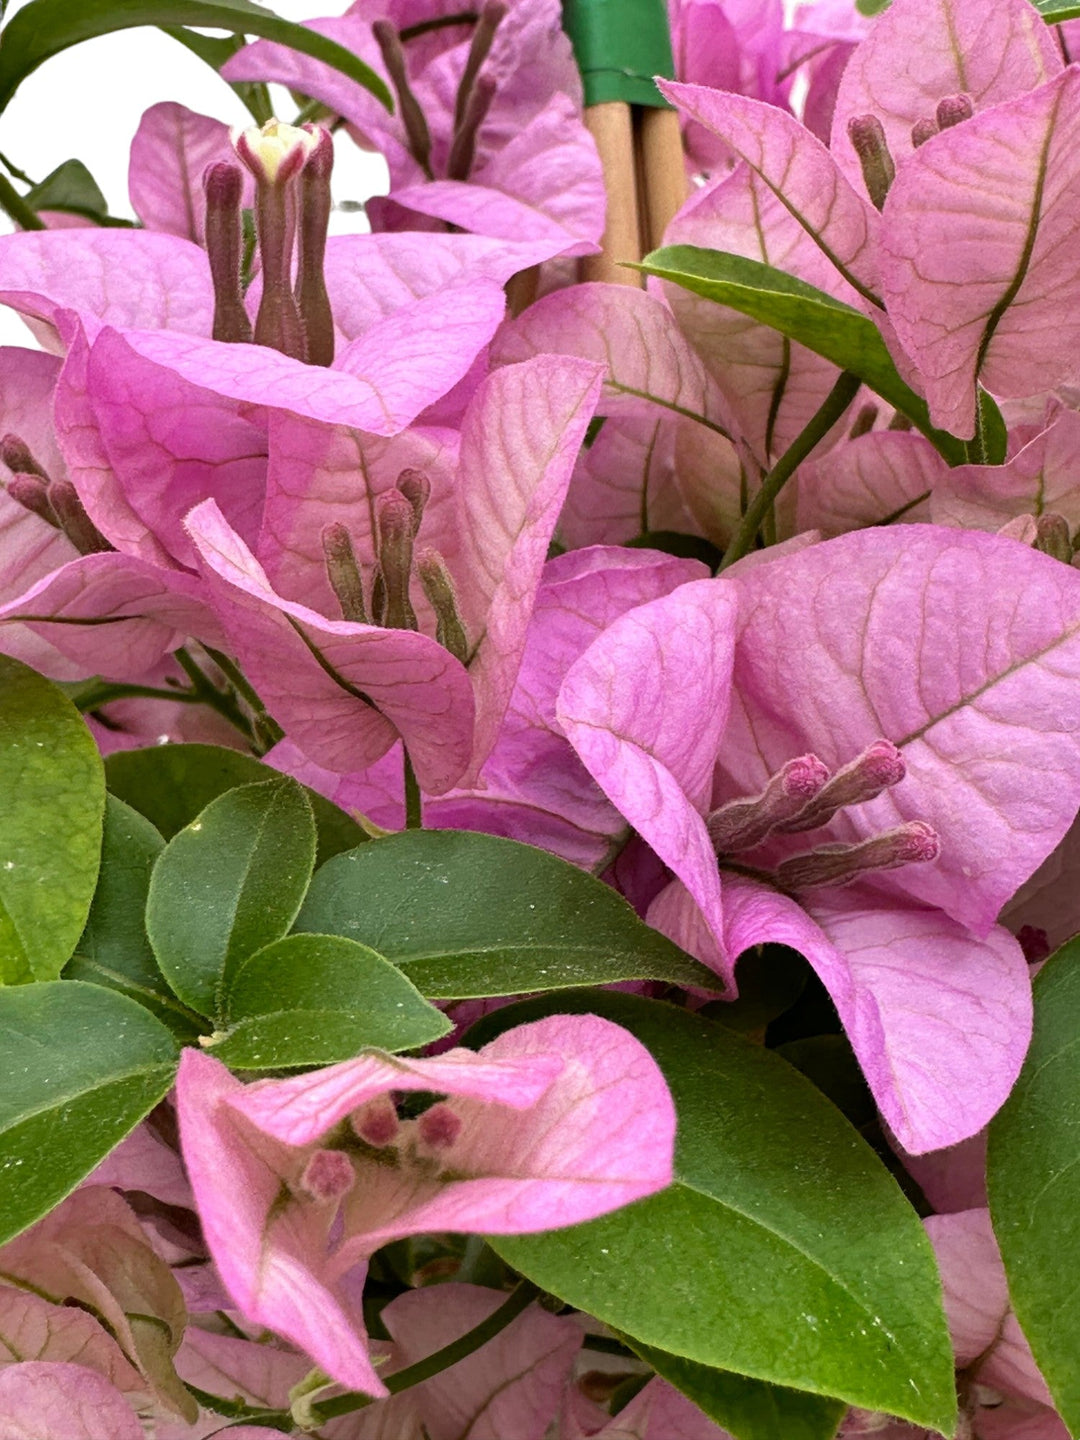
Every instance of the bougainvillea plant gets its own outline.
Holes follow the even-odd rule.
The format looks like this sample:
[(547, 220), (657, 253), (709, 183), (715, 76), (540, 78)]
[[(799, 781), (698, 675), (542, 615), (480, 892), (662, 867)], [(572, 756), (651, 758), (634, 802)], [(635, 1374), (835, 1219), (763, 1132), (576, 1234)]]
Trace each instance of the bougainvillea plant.
[[(633, 76), (635, 113), (597, 89), (598, 6), (549, 0), (358, 0), (343, 14), (295, 26), (248, 0), (29, 0), (0, 30), (0, 112), (24, 78), (61, 49), (127, 25), (160, 24), (219, 71), (252, 113), (239, 131), (164, 97), (129, 139), (132, 222), (115, 218), (78, 160), (34, 186), (0, 154), (0, 301), (27, 322), (27, 348), (0, 348), (0, 1440), (834, 1440), (1076, 1440), (1080, 1435), (1080, 63), (1080, 3), (1033, 0), (670, 0), (624, 19), (671, 31), (664, 73)], [(646, 258), (612, 249), (625, 188), (687, 196)], [(352, 145), (384, 155), (390, 183), (351, 230), (333, 157)], [(654, 116), (683, 138), (673, 174), (656, 172)], [(611, 139), (623, 119), (638, 161), (619, 174)], [(621, 282), (587, 280), (597, 254)]]

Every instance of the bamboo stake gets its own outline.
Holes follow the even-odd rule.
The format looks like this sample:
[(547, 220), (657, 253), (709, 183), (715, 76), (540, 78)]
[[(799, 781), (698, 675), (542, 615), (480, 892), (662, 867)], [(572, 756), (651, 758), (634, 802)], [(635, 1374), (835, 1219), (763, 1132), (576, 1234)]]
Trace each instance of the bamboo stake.
[(642, 257), (635, 158), (636, 152), (632, 109), (626, 102), (614, 99), (585, 108), (585, 121), (596, 142), (603, 168), (607, 198), (607, 212), (601, 254), (583, 257), (581, 268), (582, 280), (611, 282), (638, 286), (642, 283), (640, 273), (624, 267), (620, 262), (638, 263)]

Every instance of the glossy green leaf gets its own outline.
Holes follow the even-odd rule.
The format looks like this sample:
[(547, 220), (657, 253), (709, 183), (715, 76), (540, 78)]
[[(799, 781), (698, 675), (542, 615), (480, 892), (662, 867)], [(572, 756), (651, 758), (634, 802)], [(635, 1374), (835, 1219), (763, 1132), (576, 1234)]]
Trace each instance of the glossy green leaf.
[(1033, 1039), (1023, 1070), (1004, 1108), (991, 1124), (988, 1154), (988, 1187), (991, 1216), (1007, 1273), (1012, 1304), (1062, 1418), (1074, 1437), (1080, 1435), (1080, 1312), (1076, 1305), (1076, 1277), (1080, 1267), (1080, 938), (1068, 942), (1046, 963), (1034, 982), (1035, 1015)]
[(312, 29), (279, 18), (273, 12), (249, 0), (75, 0), (31, 0), (4, 26), (0, 55), (0, 111), (6, 106), (22, 81), (50, 57), (82, 41), (140, 25), (207, 27), (274, 40), (329, 64), (369, 90), (391, 111), (394, 105), (382, 79), (355, 54)]
[(108, 204), (98, 185), (84, 164), (75, 158), (58, 165), (42, 182), (28, 190), (24, 198), (36, 210), (53, 210), (73, 213), (100, 223), (108, 218)]
[(146, 933), (145, 908), (152, 867), (164, 847), (164, 840), (148, 820), (113, 796), (107, 795), (100, 872), (86, 927), (73, 956), (63, 970), (63, 977), (100, 985), (125, 993), (150, 1010), (182, 1040), (193, 1040), (200, 1030), (195, 1017), (176, 1000), (159, 969)]
[(963, 464), (967, 457), (963, 442), (932, 426), (926, 404), (902, 379), (874, 322), (860, 311), (785, 272), (738, 255), (690, 246), (673, 246), (657, 250), (646, 258), (641, 269), (770, 326), (856, 376), (895, 408), (906, 414), (951, 465)]
[(1033, 0), (1035, 7), (1044, 18), (1048, 24), (1060, 23), (1080, 17), (1080, 3), (1075, 3), (1075, 0)]
[(717, 977), (640, 921), (622, 897), (600, 881), (547, 852), (506, 839), (463, 831), (412, 831), (385, 837), (331, 861), (316, 874), (296, 923), (297, 930), (342, 935), (371, 947), (401, 967), (423, 995), (435, 998), (485, 997), (646, 978), (717, 990)]
[[(934, 1257), (919, 1220), (879, 1160), (843, 1117), (806, 1079), (775, 1055), (721, 1026), (670, 1006), (613, 992), (558, 997), (559, 1010), (595, 1010), (631, 1030), (654, 1054), (671, 1088), (679, 1116), (675, 1185), (657, 1195), (594, 1222), (536, 1236), (492, 1239), (488, 1242), (505, 1260), (538, 1284), (643, 1344), (715, 1368), (898, 1416), (951, 1435), (956, 1416), (953, 1362)], [(544, 1003), (532, 1001), (499, 1011), (476, 1028), (477, 1039), (541, 1013)]]
[(737, 1440), (832, 1440), (847, 1409), (843, 1402), (769, 1384), (730, 1372), (707, 1367), (651, 1347), (636, 1345), (637, 1353), (661, 1375), (690, 1399)]
[(202, 1015), (223, 1016), (225, 991), (238, 965), (251, 954), (286, 935), (301, 905), (314, 865), (316, 836), (311, 808), (301, 787), (287, 776), (231, 790), (215, 800), (169, 842), (155, 864), (149, 888), (146, 913), (147, 932), (161, 970), (177, 997)]
[[(114, 753), (105, 761), (108, 790), (149, 819), (167, 841), (189, 824), (214, 798), (237, 786), (273, 779), (280, 773), (250, 755), (220, 746), (193, 743), (150, 747)], [(351, 817), (316, 792), (304, 787), (314, 812), (318, 831), (317, 864), (321, 865), (332, 856), (354, 848), (368, 838), (363, 830)]]
[(440, 1038), (453, 1028), (443, 1013), (428, 1003), (395, 966), (371, 949), (338, 936), (299, 934), (283, 938), (248, 957), (237, 969), (226, 998), (226, 1023), (211, 1052), (235, 1069), (263, 1069), (330, 1064), (352, 1057), (368, 1045), (392, 1052), (414, 1048)]
[(66, 980), (0, 990), (0, 1244), (6, 1241), (46, 1213), (74, 1188), (168, 1091), (176, 1069), (177, 1046), (169, 1031), (135, 1001), (102, 987)]
[(57, 687), (17, 660), (0, 655), (0, 794), (4, 810), (0, 833), (0, 984), (55, 979), (72, 953), (85, 924), (96, 885), (101, 850), (104, 785), (102, 762), (96, 744), (74, 705)]

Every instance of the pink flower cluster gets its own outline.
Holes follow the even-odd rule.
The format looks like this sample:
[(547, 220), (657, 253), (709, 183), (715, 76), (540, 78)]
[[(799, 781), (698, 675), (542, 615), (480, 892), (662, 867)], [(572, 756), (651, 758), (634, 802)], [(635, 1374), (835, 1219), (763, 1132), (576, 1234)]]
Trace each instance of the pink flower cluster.
[[(610, 880), (648, 921), (712, 969), (725, 999), (738, 996), (740, 955), (772, 942), (803, 954), (828, 993), (896, 1149), (938, 1212), (926, 1221), (944, 1279), (966, 1434), (981, 1440), (1062, 1440), (1066, 1433), (1012, 1314), (985, 1206), (980, 1135), (1012, 1090), (1031, 1038), (1031, 963), (1079, 929), (1080, 573), (1073, 559), (1080, 519), (1079, 67), (1028, 1), (897, 0), (873, 23), (833, 0), (802, 6), (787, 29), (779, 1), (671, 0), (678, 80), (660, 87), (681, 113), (693, 190), (665, 240), (728, 252), (785, 271), (870, 319), (936, 428), (972, 444), (968, 463), (950, 466), (932, 440), (865, 388), (780, 494), (756, 549), (715, 575), (700, 557), (728, 547), (750, 500), (835, 387), (838, 367), (759, 321), (676, 287), (573, 284), (575, 258), (595, 251), (605, 226), (603, 178), (556, 0), (488, 1), (468, 23), (438, 0), (359, 0), (342, 16), (311, 23), (368, 60), (398, 96), (395, 116), (330, 67), (263, 40), (237, 52), (226, 78), (287, 83), (389, 160), (390, 192), (367, 206), (373, 233), (326, 237), (332, 143), (327, 129), (269, 125), (231, 142), (224, 125), (171, 103), (147, 111), (131, 149), (131, 194), (141, 229), (61, 228), (0, 238), (0, 301), (20, 312), (43, 348), (0, 350), (0, 649), (62, 682), (98, 678), (159, 693), (104, 703), (90, 719), (104, 749), (195, 737), (245, 745), (379, 828), (404, 824), (407, 762), (430, 826), (488, 831), (543, 847)], [(408, 1059), (365, 1056), (308, 1075), (243, 1084), (205, 1053), (186, 1051), (174, 1100), (179, 1150), (145, 1127), (54, 1213), (0, 1252), (0, 1438), (138, 1440), (152, 1415), (159, 1440), (195, 1440), (221, 1427), (185, 1386), (279, 1412), (311, 1369), (381, 1401), (319, 1430), (330, 1439), (723, 1440), (721, 1430), (658, 1378), (612, 1416), (608, 1383), (580, 1358), (595, 1322), (530, 1306), (481, 1354), (390, 1398), (385, 1379), (481, 1323), (503, 1297), (463, 1281), (406, 1291), (382, 1312), (388, 1339), (369, 1340), (362, 1301), (369, 1261), (387, 1245), (425, 1233), (518, 1234), (583, 1222), (669, 1184), (676, 1118), (659, 1069), (636, 1039), (598, 1017), (562, 1016), (513, 1029), (483, 1049)], [(180, 650), (211, 684), (225, 656), (257, 694), (246, 735), (181, 700)], [(979, 463), (981, 389), (997, 399), (1008, 433), (999, 463)], [(240, 285), (240, 210), (254, 207), (261, 245), (246, 292)], [(853, 1412), (841, 1434), (914, 1435), (904, 1424)], [(238, 1440), (280, 1433), (254, 1423), (227, 1431)], [(442, 1097), (410, 1115), (410, 1091)]]

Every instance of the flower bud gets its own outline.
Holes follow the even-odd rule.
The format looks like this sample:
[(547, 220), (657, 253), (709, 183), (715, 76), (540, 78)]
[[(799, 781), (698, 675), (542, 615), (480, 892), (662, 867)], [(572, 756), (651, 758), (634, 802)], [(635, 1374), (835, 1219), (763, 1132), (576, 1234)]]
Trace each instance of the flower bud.
[(341, 608), (343, 619), (351, 623), (369, 624), (365, 606), (361, 573), (354, 552), (351, 536), (345, 525), (338, 521), (324, 527), (321, 533), (321, 541), (328, 579)]
[(206, 206), (205, 234), (215, 298), (212, 338), (229, 343), (249, 343), (252, 338), (252, 327), (245, 307), (241, 283), (242, 233), (241, 205), (244, 179), (239, 167), (225, 160), (208, 165), (203, 177)]
[(386, 1095), (370, 1101), (352, 1114), (350, 1120), (351, 1128), (360, 1139), (370, 1146), (381, 1149), (389, 1145), (397, 1138), (400, 1128), (400, 1122), (393, 1101)]
[(829, 770), (813, 753), (787, 761), (758, 796), (730, 801), (707, 816), (706, 825), (715, 851), (720, 855), (752, 849), (761, 843), (777, 826), (801, 812), (829, 781)]
[(889, 150), (883, 127), (875, 115), (852, 116), (848, 123), (848, 133), (859, 160), (867, 190), (873, 204), (878, 210), (882, 208), (895, 175), (895, 166)]
[(443, 1150), (451, 1148), (458, 1138), (463, 1126), (461, 1118), (446, 1103), (438, 1103), (427, 1110), (418, 1119), (418, 1130), (422, 1143), (432, 1149)]
[(379, 495), (376, 503), (377, 550), (381, 580), (384, 589), (383, 616), (375, 619), (388, 628), (415, 630), (419, 627), (409, 597), (409, 588), (412, 570), (414, 530), (413, 510), (407, 498), (396, 488)]
[(478, 133), (497, 91), (497, 80), (489, 74), (483, 74), (478, 77), (471, 90), (461, 124), (455, 131), (447, 164), (447, 179), (467, 181), (474, 162)]
[(427, 547), (418, 552), (416, 564), (417, 572), (426, 597), (435, 612), (437, 621), (436, 640), (463, 664), (468, 664), (469, 650), (467, 634), (458, 609), (455, 587), (443, 557), (433, 548)]
[(798, 833), (823, 826), (841, 809), (870, 801), (904, 778), (906, 767), (902, 754), (892, 742), (883, 739), (874, 742), (853, 761), (836, 772), (818, 794), (795, 817), (780, 824), (777, 828), (786, 833)]
[(1072, 563), (1073, 549), (1068, 522), (1060, 513), (1048, 511), (1037, 517), (1035, 524), (1036, 530), (1033, 548), (1066, 564)]
[(60, 529), (60, 522), (49, 500), (47, 482), (38, 474), (15, 472), (6, 483), (5, 488), (11, 499), (55, 528)]
[(410, 152), (429, 180), (434, 178), (431, 166), (431, 136), (424, 113), (410, 85), (404, 52), (398, 32), (388, 19), (380, 19), (373, 23), (372, 30), (397, 97), (398, 105)]
[(234, 150), (256, 179), (257, 184), (282, 187), (299, 172), (308, 156), (317, 144), (316, 137), (306, 130), (284, 123), (272, 118), (262, 126), (232, 132)]
[(299, 186), (298, 258), (296, 298), (306, 338), (308, 363), (327, 367), (333, 362), (335, 343), (332, 313), (324, 275), (326, 243), (332, 204), (330, 181), (334, 157), (333, 140), (329, 131), (321, 127), (308, 127), (316, 142), (300, 173)]
[(912, 128), (911, 133), (912, 144), (915, 149), (919, 148), (940, 131), (936, 119), (925, 117), (915, 123)]
[(340, 1150), (318, 1149), (313, 1152), (308, 1161), (299, 1182), (299, 1188), (313, 1200), (326, 1203), (340, 1200), (352, 1189), (356, 1179), (356, 1173), (347, 1155)]
[(0, 440), (0, 458), (12, 472), (41, 477), (47, 481), (48, 476), (35, 459), (24, 440), (16, 434), (7, 433)]
[(61, 528), (82, 555), (111, 551), (113, 547), (100, 533), (89, 517), (73, 484), (65, 479), (51, 481), (47, 489), (48, 500)]
[(483, 8), (473, 33), (469, 51), (459, 84), (455, 102), (454, 127), (455, 133), (462, 127), (472, 92), (481, 68), (490, 51), (498, 27), (506, 15), (508, 6), (500, 0), (489, 0)]
[(402, 471), (398, 478), (396, 488), (409, 501), (414, 517), (414, 535), (419, 529), (424, 512), (431, 493), (430, 478), (422, 471), (411, 467)]
[(970, 96), (966, 94), (955, 94), (943, 98), (936, 108), (935, 116), (939, 130), (944, 131), (973, 117), (973, 104)]
[(912, 821), (857, 844), (823, 845), (805, 854), (793, 856), (777, 865), (775, 879), (782, 889), (796, 891), (813, 888), (846, 885), (871, 872), (897, 868), (913, 863), (927, 863), (937, 859), (940, 853), (940, 839), (931, 826), (923, 821)]

